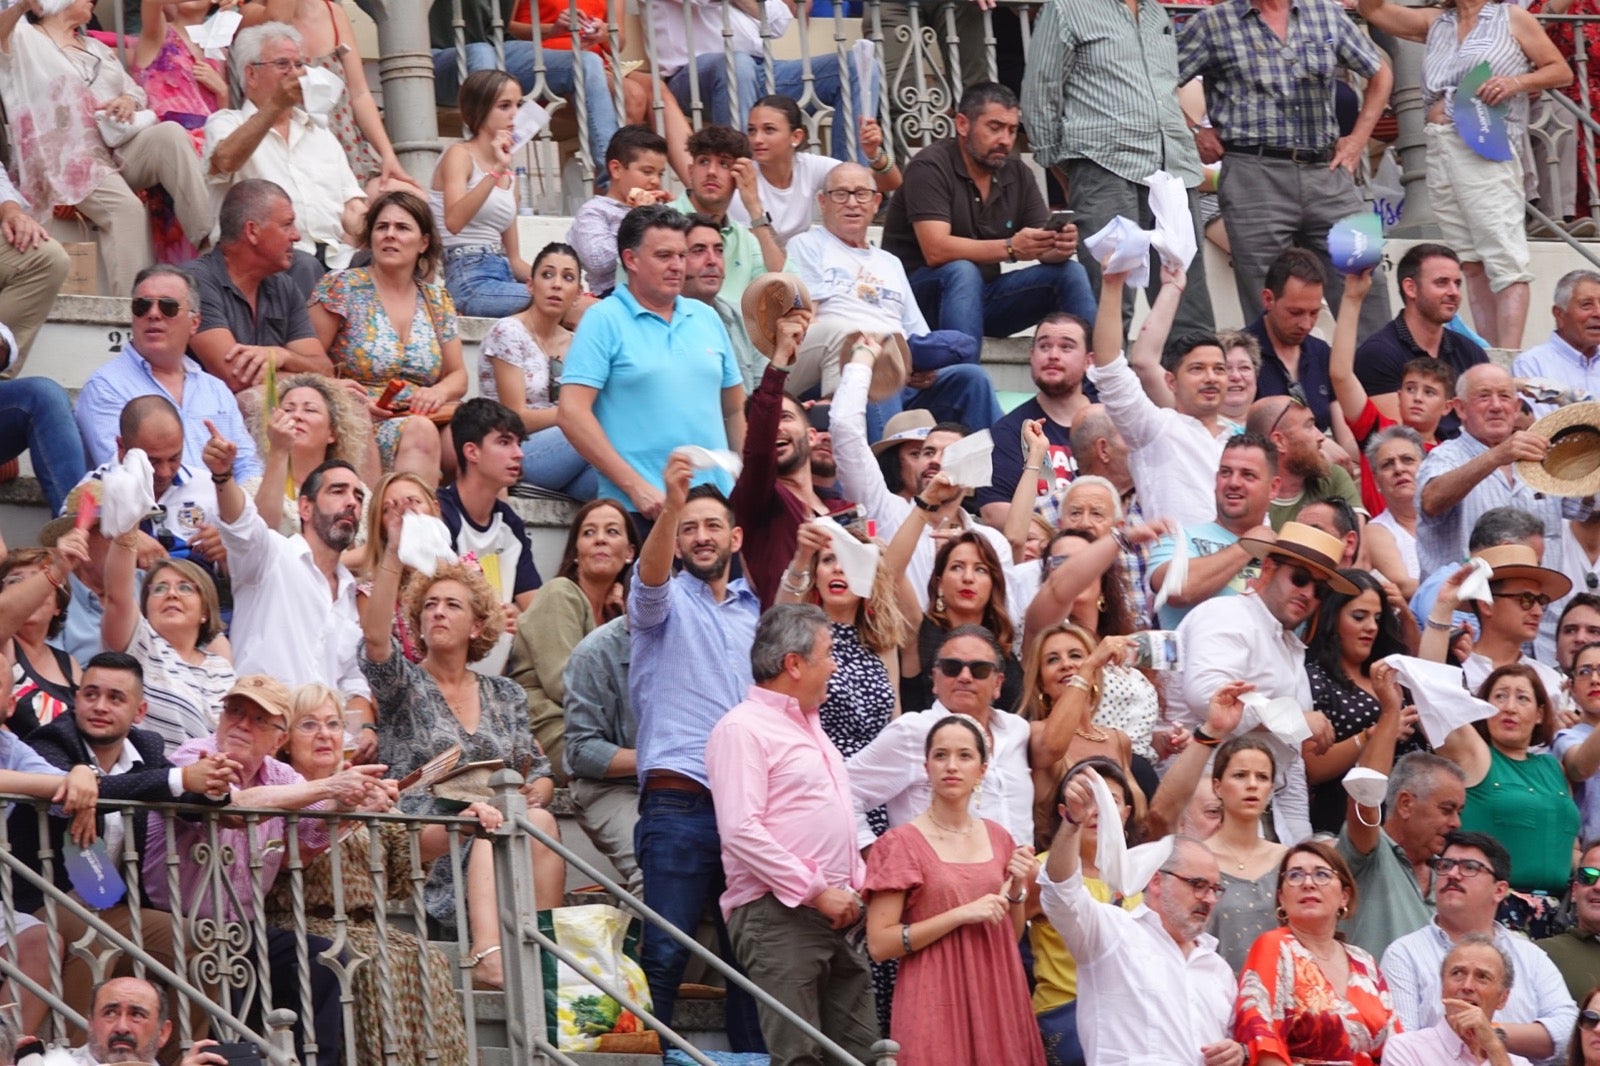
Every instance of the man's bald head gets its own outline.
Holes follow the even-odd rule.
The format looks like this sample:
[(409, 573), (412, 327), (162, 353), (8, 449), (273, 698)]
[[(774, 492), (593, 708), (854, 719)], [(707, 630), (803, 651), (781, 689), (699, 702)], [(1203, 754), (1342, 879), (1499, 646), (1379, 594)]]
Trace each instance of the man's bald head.
[[(830, 233), (851, 247), (865, 247), (867, 230), (882, 201), (870, 170), (857, 163), (840, 163), (829, 171), (825, 178), (822, 191), (818, 195), (823, 226)], [(844, 203), (834, 203), (834, 197), (843, 197)]]

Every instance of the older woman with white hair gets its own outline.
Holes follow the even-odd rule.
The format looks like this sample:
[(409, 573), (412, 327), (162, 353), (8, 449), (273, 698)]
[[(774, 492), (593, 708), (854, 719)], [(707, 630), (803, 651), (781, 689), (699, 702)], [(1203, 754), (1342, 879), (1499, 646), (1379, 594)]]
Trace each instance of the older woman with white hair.
[(1403, 425), (1392, 425), (1373, 434), (1366, 444), (1365, 455), (1377, 488), (1385, 503), (1385, 509), (1366, 524), (1367, 547), (1373, 568), (1398, 587), (1407, 599), (1416, 591), (1421, 576), (1416, 541), (1418, 513), (1416, 503), (1417, 474), (1425, 455), (1423, 442), (1415, 430)]
[(144, 89), (133, 80), (112, 50), (82, 33), (94, 10), (93, 0), (23, 0), (0, 12), (0, 95), (8, 112), (19, 190), (41, 218), (59, 206), (73, 206), (96, 227), (111, 295), (126, 296), (131, 292), (137, 272), (151, 261), (148, 213), (135, 191), (160, 184), (170, 195), (186, 238), (198, 248), (208, 239), (214, 220), (211, 196), (187, 131), (175, 122), (156, 122)]

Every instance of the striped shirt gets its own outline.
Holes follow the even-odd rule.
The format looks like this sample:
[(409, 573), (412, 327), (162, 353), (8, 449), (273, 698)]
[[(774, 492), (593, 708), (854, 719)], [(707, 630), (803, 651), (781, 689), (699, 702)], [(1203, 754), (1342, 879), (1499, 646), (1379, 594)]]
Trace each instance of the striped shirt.
[(1141, 183), (1156, 170), (1167, 170), (1192, 187), (1203, 178), (1198, 155), (1175, 95), (1178, 73), (1176, 40), (1170, 18), (1156, 0), (1139, 0), (1139, 16), (1135, 21), (1123, 0), (1050, 0), (1044, 6), (1033, 33), (1034, 56), (1048, 56), (1050, 61), (1029, 63), (1024, 79), (1021, 116), (1036, 160), (1048, 166), (1070, 159), (1087, 158), (1127, 181)]
[(1291, 0), (1287, 40), (1281, 39), (1263, 20), (1252, 0), (1224, 0), (1212, 7), (1202, 9), (1181, 28), (1178, 41), (1180, 85), (1199, 75), (1205, 78), (1210, 121), (1223, 141), (1248, 146), (1311, 150), (1331, 149), (1339, 135), (1334, 103), (1336, 72), (1340, 67), (1369, 78), (1380, 68), (1380, 51), (1333, 0)]
[(1419, 507), (1423, 491), (1432, 479), (1455, 470), (1489, 450), (1486, 445), (1464, 430), (1458, 437), (1440, 444), (1425, 458), (1417, 477), (1418, 504), (1417, 549), (1420, 571), (1425, 574), (1467, 558), (1470, 532), (1483, 513), (1496, 507), (1513, 506), (1539, 518), (1546, 529), (1542, 565), (1562, 571), (1563, 509), (1561, 498), (1537, 493), (1513, 474), (1508, 482), (1505, 470), (1497, 470), (1474, 486), (1456, 505), (1438, 516), (1430, 516)]
[(238, 676), (231, 662), (219, 655), (207, 653), (198, 665), (186, 661), (172, 644), (158, 634), (142, 616), (137, 623), (127, 652), (139, 661), (143, 670), (144, 693), (148, 706), (146, 717), (140, 726), (162, 737), (168, 757), (187, 741), (213, 735), (224, 697)]
[[(1425, 111), (1447, 96), (1453, 97), (1459, 82), (1477, 65), (1487, 61), (1492, 75), (1511, 77), (1528, 73), (1533, 66), (1511, 32), (1509, 6), (1502, 3), (1485, 4), (1467, 37), (1458, 43), (1459, 11), (1448, 7), (1432, 23), (1427, 34), (1421, 83)], [(1519, 93), (1511, 98), (1507, 119), (1508, 130), (1514, 135), (1526, 126), (1529, 115), (1529, 94)]]

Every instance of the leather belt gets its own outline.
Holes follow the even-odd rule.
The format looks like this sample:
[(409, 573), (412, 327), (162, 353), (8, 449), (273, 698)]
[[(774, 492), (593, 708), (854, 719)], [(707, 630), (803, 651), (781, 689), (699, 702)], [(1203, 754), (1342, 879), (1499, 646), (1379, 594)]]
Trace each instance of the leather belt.
[(1271, 159), (1289, 161), (1299, 164), (1308, 165), (1326, 164), (1332, 160), (1334, 152), (1330, 149), (1315, 150), (1282, 148), (1267, 146), (1248, 146), (1224, 142), (1223, 146), (1227, 154), (1238, 155), (1251, 155)]
[(653, 770), (647, 772), (643, 787), (644, 792), (661, 790), (681, 792), (699, 795), (709, 795), (709, 788), (689, 776), (666, 770)]

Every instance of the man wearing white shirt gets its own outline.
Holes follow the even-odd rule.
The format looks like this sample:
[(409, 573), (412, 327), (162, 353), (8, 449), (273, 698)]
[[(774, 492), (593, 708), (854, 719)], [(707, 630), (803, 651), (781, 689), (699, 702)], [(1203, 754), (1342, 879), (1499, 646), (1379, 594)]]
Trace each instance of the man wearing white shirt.
[(1094, 365), (1087, 373), (1129, 448), (1129, 465), (1146, 519), (1168, 519), (1182, 526), (1208, 524), (1217, 517), (1212, 490), (1224, 443), (1240, 428), (1221, 415), (1228, 370), (1223, 348), (1215, 334), (1192, 334), (1166, 340), (1183, 287), (1180, 279), (1162, 287), (1136, 342), (1140, 347), (1162, 348), (1163, 376), (1173, 398), (1173, 408), (1159, 407), (1149, 396), (1123, 353), (1122, 294), (1127, 274), (1105, 274), (1093, 334)]
[[(654, 40), (656, 69), (687, 114), (691, 109), (690, 69), (697, 71), (700, 103), (710, 111), (702, 120), (743, 128), (753, 106), (767, 84), (762, 18), (771, 39), (782, 37), (793, 23), (798, 9), (792, 0), (734, 0), (726, 6), (717, 0), (650, 0), (646, 10), (646, 32)], [(874, 108), (877, 90), (871, 85), (859, 85), (853, 64), (843, 65), (832, 50), (809, 56), (809, 75), (803, 60), (773, 60), (771, 66), (774, 93), (800, 101), (809, 90), (818, 102), (832, 108), (833, 155), (841, 159), (860, 159), (857, 123)], [(734, 85), (728, 85), (728, 56), (724, 53), (725, 18), (730, 37), (725, 41), (732, 54)], [(846, 107), (846, 84), (851, 95)]]
[(1488, 935), (1473, 933), (1463, 935), (1446, 956), (1440, 968), (1443, 1015), (1432, 1027), (1395, 1034), (1383, 1045), (1384, 1066), (1526, 1066), (1527, 1058), (1509, 1053), (1493, 1024), (1493, 1015), (1505, 1005), (1514, 984), (1515, 966), (1510, 956)]
[(1541, 1064), (1562, 1058), (1578, 1012), (1559, 970), (1544, 951), (1523, 937), (1515, 936), (1495, 920), (1496, 909), (1509, 890), (1510, 857), (1505, 848), (1490, 835), (1458, 831), (1448, 834), (1442, 854), (1434, 863), (1436, 914), (1432, 923), (1394, 942), (1382, 956), (1381, 969), (1388, 982), (1396, 1014), (1407, 1031), (1428, 1028), (1445, 1016), (1441, 1000), (1440, 971), (1443, 960), (1462, 937), (1472, 933), (1488, 936), (1512, 958), (1518, 977), (1498, 1018), (1506, 1049)]
[(953, 628), (939, 648), (933, 671), (934, 706), (924, 711), (907, 711), (890, 722), (869, 744), (846, 761), (856, 821), (858, 846), (868, 847), (876, 838), (867, 823), (866, 812), (886, 804), (890, 827), (906, 824), (930, 805), (932, 789), (924, 769), (927, 737), (935, 723), (950, 714), (969, 715), (989, 734), (991, 754), (981, 793), (982, 810), (973, 812), (1000, 824), (1017, 841), (1033, 841), (1033, 793), (1028, 761), (1030, 724), (1021, 717), (994, 707), (1003, 681), (1001, 650), (988, 630), (972, 624)]
[(1247, 1060), (1244, 1046), (1231, 1038), (1231, 1022), (1237, 985), (1233, 971), (1216, 952), (1217, 939), (1203, 929), (1223, 891), (1216, 857), (1202, 842), (1186, 837), (1175, 837), (1171, 853), (1143, 889), (1143, 903), (1129, 911), (1097, 902), (1084, 885), (1079, 856), (1081, 827), (1096, 813), (1089, 769), (1069, 782), (1063, 794), (1065, 812), (1038, 882), (1040, 906), (1076, 961), (1078, 969), (1078, 1029), (1086, 1061), (1097, 1066), (1167, 1066), (1202, 1063), (1206, 1066), (1242, 1066)]

